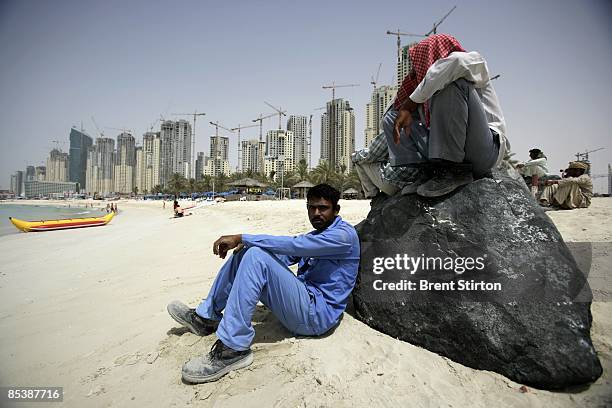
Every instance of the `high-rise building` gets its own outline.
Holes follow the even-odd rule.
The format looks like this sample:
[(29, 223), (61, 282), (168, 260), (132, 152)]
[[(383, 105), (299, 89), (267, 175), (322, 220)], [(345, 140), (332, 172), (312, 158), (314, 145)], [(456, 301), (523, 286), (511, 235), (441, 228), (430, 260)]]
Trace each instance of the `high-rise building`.
[(22, 171), (16, 171), (15, 173), (11, 175), (10, 186), (10, 192), (14, 193), (16, 197), (17, 196), (21, 196), (24, 190), (23, 191), (24, 177), (24, 172)]
[(162, 145), (160, 132), (148, 132), (143, 135), (142, 158), (142, 162), (137, 166), (140, 170), (140, 185), (137, 186), (140, 192), (151, 192), (154, 187), (162, 184), (160, 177), (162, 169), (161, 161)]
[(228, 157), (229, 153), (229, 138), (222, 136), (210, 136), (210, 158), (212, 161), (212, 176), (217, 176), (222, 173), (226, 175), (230, 175), (230, 169)]
[(400, 53), (398, 56), (397, 67), (397, 76), (396, 78), (397, 82), (397, 86), (401, 85), (406, 75), (410, 72), (411, 68), (411, 62), (409, 56), (409, 49), (419, 42), (413, 42), (401, 48)]
[(133, 192), (134, 186), (136, 160), (135, 139), (131, 134), (123, 132), (117, 138), (117, 149), (115, 158), (114, 173), (114, 191), (119, 193), (126, 194)]
[(35, 171), (35, 180), (38, 181), (45, 181), (46, 179), (46, 166), (36, 166)]
[(81, 130), (78, 130), (73, 127), (70, 132), (69, 138), (70, 142), (69, 155), (70, 158), (69, 163), (68, 180), (74, 182), (78, 182), (83, 191), (86, 187), (86, 176), (87, 156), (89, 148), (92, 146), (93, 142), (92, 138)]
[(26, 198), (31, 198), (46, 197), (57, 198), (69, 196), (79, 191), (77, 182), (42, 181), (32, 180), (24, 182), (24, 194)]
[(384, 114), (387, 108), (394, 100), (397, 93), (397, 87), (386, 86), (382, 86), (375, 89), (374, 90), (371, 97), (371, 102), (366, 105), (366, 117), (365, 140), (365, 147), (368, 147), (373, 139), (382, 132), (381, 122)]
[(93, 146), (89, 148), (88, 153), (86, 173), (86, 186), (85, 191), (91, 194), (96, 193), (104, 195), (108, 194), (114, 191), (113, 178), (115, 159), (114, 139), (110, 138), (98, 137)]
[(192, 132), (191, 125), (188, 121), (182, 120), (177, 121), (166, 121), (162, 122), (160, 135), (162, 148), (161, 156), (162, 166), (160, 177), (160, 183), (165, 184), (173, 173), (178, 173), (188, 178), (192, 177), (190, 174), (191, 166)]
[(57, 149), (52, 149), (46, 163), (47, 174), (46, 177), (46, 181), (52, 181), (63, 182), (68, 181), (68, 171), (69, 157), (67, 153), (62, 152)]
[(197, 156), (195, 164), (195, 180), (197, 181), (201, 180), (203, 175), (204, 175), (205, 156), (204, 152), (197, 152)]
[(327, 161), (333, 168), (342, 169), (346, 172), (350, 171), (352, 167), (351, 155), (354, 151), (355, 147), (355, 119), (353, 110), (350, 106), (349, 102), (339, 98), (327, 103), (327, 111), (322, 115), (321, 124), (321, 161)]
[(295, 166), (302, 160), (305, 160), (307, 164), (309, 164), (308, 149), (308, 133), (307, 118), (306, 116), (290, 115), (287, 124), (287, 130), (294, 133), (294, 147), (293, 160)]
[(35, 171), (35, 167), (30, 165), (26, 167), (25, 180), (23, 181), (34, 181), (36, 178)]
[(264, 173), (264, 162), (266, 146), (265, 142), (254, 139), (253, 140), (241, 141), (242, 159), (241, 167), (243, 172), (250, 171), (254, 173)]
[(135, 190), (137, 194), (141, 194), (145, 192), (144, 184), (145, 174), (145, 162), (144, 151), (142, 146), (135, 146), (135, 158), (134, 185)]
[[(294, 170), (294, 135), (292, 131), (287, 131), (280, 129), (275, 130), (269, 130), (266, 135), (266, 157), (264, 165), (264, 170), (267, 176), (272, 171), (280, 175), (281, 172), (286, 174)], [(276, 174), (273, 179), (276, 180)]]

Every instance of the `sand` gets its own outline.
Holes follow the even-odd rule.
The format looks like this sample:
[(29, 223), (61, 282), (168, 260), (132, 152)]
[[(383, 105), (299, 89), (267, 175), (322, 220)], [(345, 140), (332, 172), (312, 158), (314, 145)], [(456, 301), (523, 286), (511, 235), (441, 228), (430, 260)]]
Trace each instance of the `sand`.
[[(592, 337), (604, 368), (604, 375), (588, 388), (562, 392), (550, 392), (529, 388), (523, 393), (520, 385), (498, 374), (468, 368), (431, 352), (377, 332), (346, 313), (340, 326), (332, 334), (319, 338), (292, 337), (264, 307), (258, 308), (255, 317), (256, 337), (253, 345), (255, 361), (249, 368), (233, 372), (216, 383), (189, 386), (181, 381), (181, 365), (191, 357), (208, 352), (216, 337), (200, 338), (182, 329), (166, 314), (165, 305), (176, 298), (194, 306), (204, 297), (223, 261), (212, 254), (212, 243), (220, 234), (247, 233), (297, 234), (310, 230), (303, 201), (235, 202), (198, 208), (191, 217), (171, 219), (171, 204), (163, 211), (160, 202), (119, 202), (120, 213), (107, 227), (40, 233), (29, 233), (0, 237), (1, 262), (0, 277), (0, 386), (64, 386), (64, 404), (37, 405), (78, 407), (139, 406), (165, 407), (202, 406), (238, 407), (263, 406), (410, 406), (414, 407), (461, 406), (489, 407), (612, 406), (611, 370), (612, 366), (612, 304), (610, 300), (594, 302)], [(612, 199), (596, 198), (590, 208), (549, 214), (567, 241), (612, 242)], [(609, 278), (612, 255), (605, 244), (595, 251), (592, 275), (605, 284)], [(341, 215), (352, 224), (364, 219), (369, 209), (369, 201), (342, 201)], [(605, 300), (605, 285), (600, 297)]]

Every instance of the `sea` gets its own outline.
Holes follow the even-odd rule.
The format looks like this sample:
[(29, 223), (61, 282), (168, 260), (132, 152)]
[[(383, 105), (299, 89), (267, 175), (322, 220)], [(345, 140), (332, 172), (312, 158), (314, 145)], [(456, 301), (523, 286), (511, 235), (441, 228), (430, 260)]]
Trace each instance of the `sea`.
[(75, 204), (73, 203), (55, 206), (43, 205), (22, 205), (15, 203), (0, 203), (0, 236), (22, 233), (10, 222), (9, 217), (30, 221), (35, 220), (46, 220), (72, 218), (81, 218), (99, 216), (106, 214), (98, 208), (85, 208), (84, 204)]

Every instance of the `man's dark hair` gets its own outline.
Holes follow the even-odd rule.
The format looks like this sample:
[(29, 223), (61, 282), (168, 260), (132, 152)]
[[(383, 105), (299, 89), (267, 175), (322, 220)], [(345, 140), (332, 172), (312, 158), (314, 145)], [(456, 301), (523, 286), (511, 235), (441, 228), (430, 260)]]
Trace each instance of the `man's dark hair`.
[(310, 188), (307, 194), (307, 199), (316, 198), (322, 198), (330, 201), (335, 209), (338, 207), (338, 202), (340, 198), (340, 192), (332, 186), (322, 183)]

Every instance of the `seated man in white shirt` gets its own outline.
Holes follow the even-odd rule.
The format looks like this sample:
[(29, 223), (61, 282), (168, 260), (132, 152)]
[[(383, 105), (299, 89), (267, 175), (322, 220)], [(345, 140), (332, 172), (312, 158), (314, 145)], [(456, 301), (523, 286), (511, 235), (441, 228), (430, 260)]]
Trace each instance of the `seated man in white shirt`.
[(409, 72), (399, 89), (396, 99), (385, 115), (383, 125), (389, 149), (389, 161), (392, 166), (420, 167), (420, 173), (414, 182), (403, 188), (402, 194), (416, 193), (425, 197), (439, 197), (475, 180), (490, 175), (491, 170), (500, 164), (509, 147), (505, 137), (505, 122), (494, 90), (491, 84), (486, 62), (478, 52), (466, 52), (454, 37), (443, 34), (437, 34), (427, 38), (410, 49), (410, 65)]
[(547, 166), (547, 158), (543, 152), (537, 148), (529, 150), (530, 160), (516, 165), (518, 171), (523, 177), (530, 186), (535, 197), (539, 189), (539, 179), (547, 175), (548, 171)]

